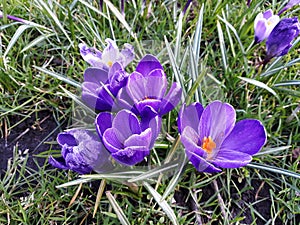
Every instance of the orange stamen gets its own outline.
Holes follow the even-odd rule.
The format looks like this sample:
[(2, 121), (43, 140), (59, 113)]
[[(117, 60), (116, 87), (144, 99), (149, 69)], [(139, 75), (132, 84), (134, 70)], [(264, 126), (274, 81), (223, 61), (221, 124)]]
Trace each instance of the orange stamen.
[(202, 146), (201, 146), (203, 150), (204, 150), (208, 153), (210, 153), (208, 154), (212, 153), (213, 149), (217, 148), (216, 147), (216, 144), (212, 139), (211, 137), (204, 137), (202, 141)]

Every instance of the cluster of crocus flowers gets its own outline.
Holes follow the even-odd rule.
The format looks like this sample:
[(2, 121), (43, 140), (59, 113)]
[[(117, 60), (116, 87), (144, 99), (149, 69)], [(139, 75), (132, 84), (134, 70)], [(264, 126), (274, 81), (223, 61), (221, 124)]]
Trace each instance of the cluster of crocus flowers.
[[(105, 39), (108, 45), (102, 52), (94, 48), (87, 47), (84, 43), (79, 45), (81, 55), (85, 61), (91, 65), (84, 71), (84, 81), (82, 84), (82, 101), (88, 106), (99, 113), (95, 119), (95, 129), (98, 135), (89, 131), (76, 129), (69, 132), (60, 133), (57, 138), (58, 143), (62, 146), (62, 158), (56, 159), (50, 156), (49, 161), (53, 166), (63, 169), (70, 169), (81, 174), (89, 173), (93, 170), (97, 172), (104, 172), (108, 170), (101, 170), (102, 166), (112, 168), (106, 165), (105, 160), (110, 162), (110, 158), (123, 165), (132, 166), (144, 160), (145, 157), (149, 155), (160, 132), (162, 120), (162, 116), (174, 109), (181, 99), (181, 88), (177, 83), (173, 83), (168, 91), (168, 86), (167, 77), (158, 59), (152, 55), (147, 55), (142, 58), (138, 64), (134, 72), (130, 74), (125, 71), (125, 67), (133, 60), (134, 56), (133, 46), (126, 44), (123, 50), (119, 51), (115, 42), (110, 39)], [(97, 159), (100, 154), (101, 161)], [(95, 148), (91, 147), (95, 144)]]
[[(85, 44), (80, 44), (80, 51), (84, 60), (92, 66), (87, 68), (84, 73), (84, 81), (82, 85), (82, 100), (98, 113), (94, 121), (95, 132), (83, 129), (75, 129), (60, 133), (57, 138), (57, 142), (62, 147), (61, 157), (56, 159), (50, 156), (49, 161), (53, 166), (62, 169), (70, 169), (82, 175), (94, 171), (102, 173), (112, 170), (115, 163), (125, 166), (133, 166), (143, 161), (145, 157), (149, 156), (161, 129), (163, 116), (175, 108), (180, 101), (182, 93), (181, 87), (175, 82), (168, 86), (167, 77), (161, 64), (154, 55), (146, 55), (141, 59), (132, 73), (127, 73), (124, 69), (133, 58), (133, 48), (127, 44), (123, 50), (119, 51), (114, 41), (107, 39), (108, 46), (102, 52), (93, 48), (88, 48)], [(252, 119), (246, 119), (235, 123), (236, 117), (234, 108), (229, 104), (216, 101), (211, 103), (205, 108), (199, 103), (194, 103), (188, 106), (183, 104), (178, 116), (178, 128), (185, 151), (190, 161), (199, 172), (220, 172), (222, 168), (235, 168), (244, 166), (251, 161), (252, 155), (258, 152), (266, 142), (266, 132), (260, 121)]]
[[(272, 59), (272, 58), (282, 56), (287, 54), (292, 45), (292, 41), (299, 35), (300, 29), (300, 25), (299, 21), (297, 17), (280, 19), (278, 15), (274, 15), (271, 9), (270, 9), (263, 13), (259, 13), (256, 17), (254, 22), (255, 44), (266, 40), (266, 46), (267, 50), (266, 52), (266, 56), (264, 60), (264, 65)], [(292, 6), (297, 3), (291, 1)]]
[(236, 123), (236, 116), (234, 108), (229, 104), (218, 101), (213, 101), (204, 108), (200, 103), (194, 103), (188, 106), (183, 105), (180, 111), (178, 119), (178, 128), (181, 135), (181, 140), (185, 148), (185, 151), (189, 159), (196, 169), (201, 172), (220, 172), (222, 168), (236, 168), (244, 166), (252, 160), (252, 156), (258, 152), (266, 142), (266, 132), (261, 122), (254, 119), (245, 119)]

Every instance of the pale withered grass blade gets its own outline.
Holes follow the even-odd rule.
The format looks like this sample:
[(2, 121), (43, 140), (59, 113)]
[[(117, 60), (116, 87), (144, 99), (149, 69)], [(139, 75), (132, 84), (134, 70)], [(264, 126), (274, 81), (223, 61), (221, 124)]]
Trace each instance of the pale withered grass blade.
[(107, 180), (103, 179), (100, 184), (99, 187), (96, 198), (95, 204), (94, 206), (93, 217), (94, 219), (97, 212), (97, 210), (99, 206), (103, 193), (106, 185), (106, 181)]
[(79, 0), (79, 2), (86, 6), (88, 8), (92, 10), (103, 17), (107, 19), (109, 18), (103, 13), (102, 12), (102, 11), (90, 4), (88, 1), (84, 0)]
[(122, 225), (130, 225), (130, 223), (127, 218), (121, 207), (119, 205), (114, 197), (111, 193), (112, 192), (107, 191), (106, 194), (107, 197), (110, 203), (110, 204), (115, 212), (119, 220)]
[(167, 216), (174, 225), (179, 225), (175, 214), (171, 207), (166, 200), (161, 201), (162, 197), (151, 185), (146, 182), (143, 183), (144, 186), (149, 192), (153, 197), (158, 204), (166, 214)]

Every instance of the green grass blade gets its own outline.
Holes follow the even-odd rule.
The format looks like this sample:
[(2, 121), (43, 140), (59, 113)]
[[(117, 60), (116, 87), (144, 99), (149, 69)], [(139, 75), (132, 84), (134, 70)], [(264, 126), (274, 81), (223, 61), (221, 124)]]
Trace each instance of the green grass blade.
[(54, 13), (48, 6), (45, 1), (41, 0), (36, 0), (41, 7), (47, 12), (54, 21), (59, 28), (63, 33), (68, 40), (71, 44), (72, 46), (73, 44), (73, 43), (67, 32), (64, 28), (63, 26), (57, 17)]
[(286, 150), (292, 147), (293, 146), (281, 146), (283, 147), (268, 148), (263, 151), (261, 151), (255, 154), (254, 156), (257, 156), (271, 154), (276, 153), (281, 151)]
[(183, 76), (181, 76), (178, 65), (177, 66), (176, 60), (170, 45), (166, 37), (165, 38), (164, 36), (167, 50), (170, 60), (171, 66), (172, 66), (174, 75), (177, 82), (179, 82), (180, 85), (182, 89), (183, 94), (182, 97), (182, 102), (184, 102), (184, 100), (186, 97), (187, 90), (186, 92), (184, 84)]
[(221, 52), (222, 59), (224, 70), (226, 71), (228, 67), (227, 62), (227, 56), (225, 44), (224, 37), (223, 33), (222, 28), (219, 21), (217, 19), (217, 28), (219, 39), (220, 48)]
[(169, 171), (175, 170), (178, 166), (179, 165), (178, 162), (171, 162), (173, 163), (168, 163), (161, 166), (157, 167), (142, 174), (127, 181), (129, 182), (133, 182), (144, 181), (152, 177), (157, 176), (164, 172)]
[(174, 191), (175, 188), (179, 182), (182, 175), (185, 171), (185, 166), (188, 161), (186, 154), (184, 154), (182, 162), (180, 162), (178, 170), (175, 173), (168, 185), (162, 197), (161, 201), (165, 200), (169, 195), (170, 193)]
[(69, 78), (62, 75), (46, 69), (42, 67), (34, 66), (32, 66), (42, 72), (51, 76), (67, 83), (75, 87), (80, 88), (81, 88), (81, 84), (80, 83)]
[(254, 79), (247, 78), (243, 77), (238, 77), (242, 80), (246, 82), (254, 85), (258, 87), (262, 88), (266, 90), (272, 94), (279, 100), (279, 97), (275, 91), (271, 88), (265, 84), (261, 82)]
[(33, 47), (42, 42), (46, 39), (52, 36), (54, 36), (54, 33), (50, 34), (44, 35), (42, 35), (38, 37), (31, 42), (22, 49), (21, 52), (22, 53), (28, 50)]
[(199, 12), (199, 18), (198, 18), (196, 30), (193, 39), (193, 50), (196, 63), (197, 62), (199, 62), (200, 54), (201, 53), (200, 50), (201, 46), (203, 22), (204, 9), (204, 5), (203, 3)]
[(161, 201), (161, 196), (151, 185), (146, 182), (144, 182), (144, 186), (149, 192), (153, 197), (158, 204), (163, 210), (174, 225), (179, 225), (179, 223), (177, 221), (176, 216), (174, 212), (170, 206), (165, 200)]
[(26, 25), (21, 25), (17, 30), (11, 39), (3, 55), (3, 57), (4, 59), (12, 48), (19, 38), (23, 33), (26, 29), (30, 28), (32, 26)]
[(252, 168), (264, 170), (269, 171), (274, 173), (278, 173), (286, 176), (290, 176), (295, 178), (300, 179), (300, 174), (295, 172), (280, 168), (273, 166), (260, 164), (258, 163), (249, 163), (247, 166)]

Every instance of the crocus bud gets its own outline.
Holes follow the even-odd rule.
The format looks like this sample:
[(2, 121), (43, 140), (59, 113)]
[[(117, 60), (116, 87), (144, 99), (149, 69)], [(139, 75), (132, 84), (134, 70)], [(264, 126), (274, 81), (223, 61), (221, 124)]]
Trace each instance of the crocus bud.
[(280, 20), (278, 15), (273, 15), (273, 13), (271, 9), (270, 9), (263, 13), (259, 13), (256, 17), (254, 23), (255, 41), (255, 43), (257, 43), (261, 42), (267, 38), (269, 38), (268, 37), (273, 29), (277, 24), (279, 21)]
[(265, 61), (269, 61), (271, 58), (281, 56), (287, 54), (292, 45), (291, 42), (299, 35), (300, 29), (300, 24), (297, 17), (293, 17), (295, 18), (286, 18), (281, 20), (275, 27), (270, 34), (266, 42), (267, 52)]
[(282, 14), (282, 13), (290, 8), (291, 8), (296, 5), (299, 4), (300, 4), (300, 0), (290, 0), (285, 7), (281, 10), (280, 11), (278, 14), (278, 15)]

